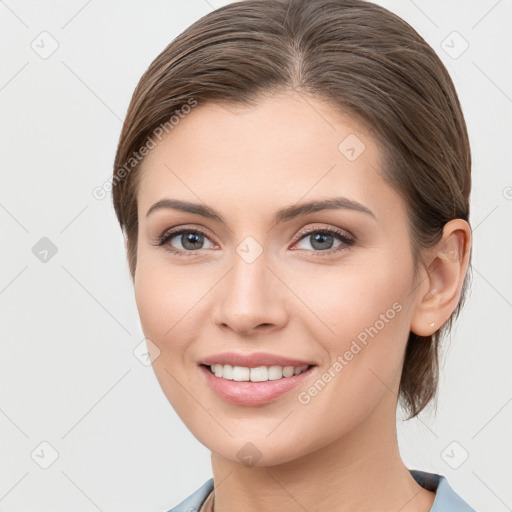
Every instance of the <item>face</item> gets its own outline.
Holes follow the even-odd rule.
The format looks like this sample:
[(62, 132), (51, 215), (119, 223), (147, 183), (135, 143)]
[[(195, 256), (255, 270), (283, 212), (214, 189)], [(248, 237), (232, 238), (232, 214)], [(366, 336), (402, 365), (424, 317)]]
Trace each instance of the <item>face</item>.
[[(395, 425), (396, 396), (415, 300), (413, 266), (405, 203), (383, 179), (378, 144), (358, 122), (312, 97), (299, 96), (291, 92), (261, 99), (256, 106), (236, 109), (200, 103), (149, 153), (143, 164), (137, 198), (139, 227), (136, 270), (134, 280), (136, 301), (144, 333), (153, 345), (153, 368), (166, 397), (193, 435), (213, 452), (230, 461), (242, 463), (251, 455), (253, 465), (272, 465), (291, 461), (333, 444), (365, 434), (377, 438), (385, 425)], [(307, 370), (297, 375), (278, 377), (284, 366), (307, 366)], [(216, 376), (202, 362), (220, 361)], [(253, 376), (254, 380), (272, 378), (261, 382), (231, 380)], [(239, 370), (219, 365), (230, 360)], [(222, 360), (218, 354), (243, 357)], [(331, 199), (330, 205), (313, 205)], [(198, 206), (183, 209), (184, 202)], [(308, 202), (314, 206), (300, 210)]]

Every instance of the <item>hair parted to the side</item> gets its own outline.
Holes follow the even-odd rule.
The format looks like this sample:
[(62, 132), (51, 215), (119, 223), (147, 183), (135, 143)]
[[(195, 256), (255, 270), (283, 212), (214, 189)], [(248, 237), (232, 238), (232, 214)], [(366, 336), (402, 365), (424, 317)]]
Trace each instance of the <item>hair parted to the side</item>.
[[(412, 250), (416, 272), (422, 263), (422, 250), (433, 247), (442, 237), (443, 227), (450, 219), (461, 218), (468, 222), (471, 181), (471, 156), (465, 121), (452, 80), (437, 54), (412, 27), (399, 17), (378, 5), (361, 0), (245, 0), (224, 6), (200, 18), (172, 41), (149, 66), (134, 91), (123, 126), (115, 158), (112, 190), (114, 207), (125, 237), (131, 277), (135, 276), (138, 231), (137, 194), (141, 163), (134, 160), (127, 171), (127, 163), (169, 119), (186, 111), (184, 106), (209, 102), (248, 106), (255, 105), (261, 95), (292, 89), (325, 101), (340, 111), (354, 116), (372, 131), (382, 150), (384, 163), (382, 175), (404, 200), (408, 208)], [(465, 301), (470, 279), (469, 270), (465, 277), (457, 306), (447, 322), (431, 336), (422, 337), (410, 332), (405, 355), (399, 393), (400, 403), (412, 419), (436, 397), (439, 373), (439, 343), (450, 330)]]

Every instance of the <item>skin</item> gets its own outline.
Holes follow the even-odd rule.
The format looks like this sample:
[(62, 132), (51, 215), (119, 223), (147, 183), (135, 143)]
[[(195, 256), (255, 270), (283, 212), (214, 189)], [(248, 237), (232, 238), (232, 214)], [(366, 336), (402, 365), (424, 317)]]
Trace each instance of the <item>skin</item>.
[[(405, 202), (380, 176), (380, 147), (360, 123), (314, 98), (288, 91), (261, 98), (255, 107), (237, 108), (200, 103), (145, 157), (137, 196), (139, 223), (135, 295), (144, 335), (159, 349), (153, 367), (165, 395), (192, 434), (210, 450), (215, 487), (215, 511), (306, 511), (335, 510), (429, 512), (436, 494), (418, 486), (399, 455), (396, 427), (396, 404), (404, 353), (410, 330), (421, 335), (431, 334), (447, 320), (457, 303), (468, 263), (471, 234), (468, 224), (459, 218), (447, 223), (439, 246), (426, 253), (420, 276), (415, 281)], [(201, 378), (198, 359), (224, 351), (262, 351), (304, 359), (318, 365), (304, 385), (263, 406), (245, 407), (223, 401)], [(297, 392), (307, 390), (351, 345), (356, 336), (374, 323), (397, 302), (402, 308), (307, 405), (298, 401)], [(375, 216), (347, 209), (318, 211), (272, 226), (273, 212), (290, 205), (342, 195), (365, 205)], [(174, 227), (203, 228), (207, 233), (187, 255), (177, 255), (154, 243), (157, 238)], [(149, 207), (165, 197), (208, 205), (222, 216), (224, 222), (170, 209), (160, 209), (146, 216)], [(357, 239), (354, 244), (334, 253), (343, 243), (335, 237), (319, 249), (312, 234), (300, 235), (301, 230), (337, 228)], [(351, 133), (365, 144), (365, 150), (352, 162), (337, 147)], [(249, 264), (235, 250), (248, 235), (255, 239), (263, 252)], [(250, 441), (261, 457), (252, 465), (244, 464), (236, 453)], [(184, 251), (183, 237), (178, 235), (166, 243)]]

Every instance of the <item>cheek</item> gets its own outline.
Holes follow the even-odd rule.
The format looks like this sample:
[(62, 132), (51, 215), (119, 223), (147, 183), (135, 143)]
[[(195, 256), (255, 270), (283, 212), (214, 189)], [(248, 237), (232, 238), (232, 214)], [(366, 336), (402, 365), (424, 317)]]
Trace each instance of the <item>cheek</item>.
[(144, 335), (157, 345), (163, 356), (172, 346), (173, 352), (179, 352), (180, 337), (175, 335), (180, 326), (179, 321), (185, 314), (185, 304), (183, 300), (185, 283), (181, 282), (179, 272), (172, 272), (151, 252), (139, 248), (137, 256), (137, 267), (134, 282), (135, 299)]
[(202, 273), (193, 271), (187, 266), (169, 265), (162, 256), (151, 252), (139, 251), (138, 263), (134, 283), (135, 299), (144, 335), (157, 345), (161, 353), (161, 357), (155, 361), (155, 372), (159, 365), (173, 366), (173, 371), (180, 371), (183, 366), (190, 363), (189, 349), (200, 330), (208, 323), (208, 312), (205, 307), (208, 302), (208, 293), (213, 288), (212, 277), (207, 275), (207, 269)]
[[(143, 258), (139, 258), (134, 284), (135, 298), (142, 326), (146, 336), (158, 343), (162, 339), (163, 335), (172, 325), (172, 318), (168, 317), (169, 312), (164, 311), (164, 305), (172, 301), (172, 296), (171, 289), (165, 285), (166, 279), (157, 279), (159, 273), (156, 268), (152, 267), (145, 262)], [(168, 309), (172, 312), (172, 307)]]
[(158, 356), (152, 361), (152, 367), (156, 377), (169, 402), (187, 424), (191, 420), (186, 416), (190, 413), (187, 399), (188, 395), (183, 392), (183, 386), (188, 390), (194, 383), (190, 381), (189, 364), (186, 360), (188, 346), (193, 336), (190, 322), (192, 314), (189, 298), (182, 290), (190, 289), (190, 283), (180, 278), (180, 274), (167, 270), (143, 257), (138, 262), (136, 276), (134, 283), (135, 297), (142, 328), (145, 337), (158, 347)]
[[(379, 264), (347, 268), (340, 267), (337, 271), (320, 278), (303, 277), (297, 288), (305, 292), (305, 301), (315, 314), (308, 313), (306, 325), (310, 336), (322, 346), (327, 354), (326, 363), (332, 367), (336, 360), (341, 362), (342, 370), (339, 365), (331, 372), (337, 376), (334, 380), (342, 387), (368, 392), (368, 396), (377, 396), (368, 391), (382, 385), (379, 378), (389, 386), (394, 386), (399, 378), (402, 359), (408, 337), (410, 323), (408, 305), (413, 266), (409, 270), (405, 260), (402, 265), (387, 264), (381, 259)], [(351, 407), (362, 405), (356, 401)]]
[(406, 303), (411, 299), (407, 296), (411, 283), (411, 276), (406, 264), (400, 265), (384, 265), (381, 260), (380, 264), (341, 266), (331, 272), (318, 272), (314, 274), (302, 275), (299, 279), (295, 278), (295, 289), (299, 291), (300, 297), (311, 313), (305, 318), (311, 318), (310, 325), (316, 322), (317, 327), (316, 334), (325, 340), (332, 340), (334, 344), (333, 348), (343, 348), (339, 341), (355, 338), (360, 334), (363, 339), (366, 330), (377, 324), (377, 330), (384, 332), (400, 328), (405, 316)]
[(384, 401), (392, 400), (394, 393), (390, 393), (391, 388), (397, 390), (403, 355), (408, 336), (408, 312), (406, 300), (410, 276), (405, 265), (398, 272), (381, 265), (362, 268), (341, 269), (327, 277), (314, 280), (309, 276), (300, 281), (299, 289), (308, 291), (305, 301), (315, 313), (307, 316), (310, 320), (303, 322), (309, 334), (325, 351), (325, 364), (319, 375), (320, 381), (310, 382), (308, 387), (299, 389), (299, 410), (305, 414), (312, 411), (322, 411), (326, 437), (339, 435), (341, 430), (350, 430)]

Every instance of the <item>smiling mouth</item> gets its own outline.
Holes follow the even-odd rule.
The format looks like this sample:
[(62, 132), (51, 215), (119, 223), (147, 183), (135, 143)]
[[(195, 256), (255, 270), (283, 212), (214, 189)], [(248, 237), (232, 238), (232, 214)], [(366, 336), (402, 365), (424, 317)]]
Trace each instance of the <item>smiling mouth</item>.
[(217, 364), (209, 365), (201, 364), (201, 366), (207, 369), (218, 378), (238, 382), (263, 382), (287, 379), (306, 372), (317, 365), (305, 365), (296, 367), (290, 366), (280, 366), (276, 365), (268, 366), (248, 367)]

